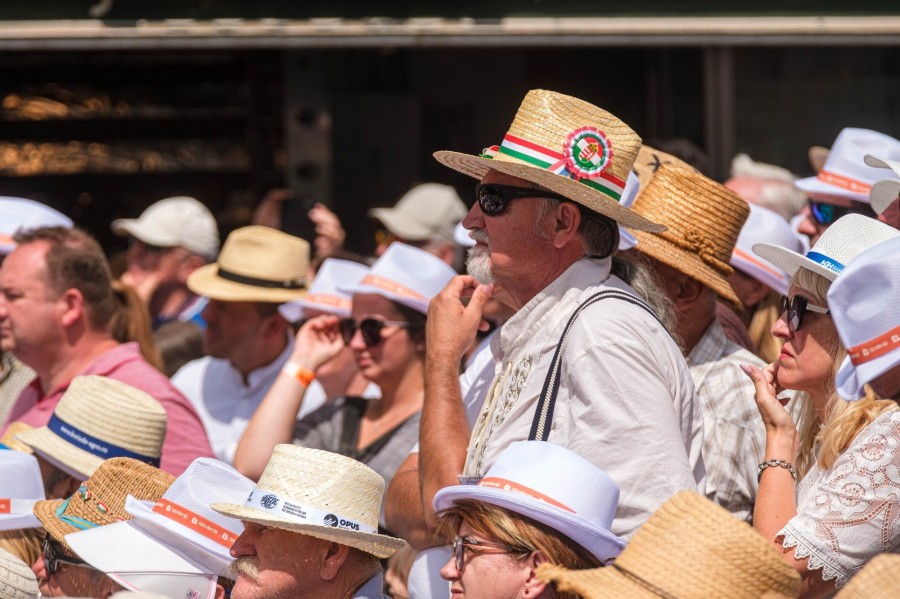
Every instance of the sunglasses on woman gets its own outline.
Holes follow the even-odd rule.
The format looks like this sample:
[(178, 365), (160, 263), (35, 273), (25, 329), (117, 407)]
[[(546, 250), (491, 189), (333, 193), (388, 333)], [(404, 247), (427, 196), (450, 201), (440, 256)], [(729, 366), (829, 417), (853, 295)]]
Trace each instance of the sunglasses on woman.
[(476, 198), (482, 211), (485, 215), (494, 216), (498, 215), (505, 211), (508, 205), (512, 200), (524, 198), (544, 198), (570, 201), (566, 198), (556, 193), (531, 188), (494, 184), (478, 184), (476, 188)]
[(44, 538), (42, 544), (42, 555), (45, 565), (47, 575), (54, 575), (59, 569), (60, 564), (64, 564), (86, 568), (95, 569), (82, 560), (65, 555), (61, 547), (58, 548), (55, 540), (48, 534)]
[(499, 543), (485, 541), (473, 538), (457, 536), (454, 541), (451, 547), (455, 562), (455, 566), (458, 573), (462, 573), (465, 561), (465, 547), (480, 547), (503, 550), (495, 553), (517, 553), (521, 554), (530, 553), (530, 550)]
[(365, 318), (358, 323), (351, 318), (347, 318), (339, 321), (339, 328), (342, 339), (345, 345), (349, 345), (355, 334), (358, 328), (366, 346), (371, 347), (376, 346), (384, 340), (382, 332), (385, 327), (392, 327), (409, 329), (416, 325), (403, 321), (389, 321), (372, 318)]
[(840, 218), (849, 214), (860, 214), (868, 217), (875, 218), (876, 216), (871, 207), (867, 204), (859, 202), (853, 202), (853, 206), (845, 207), (816, 201), (810, 199), (808, 203), (812, 217), (819, 225), (828, 226), (832, 224)]
[(807, 311), (826, 315), (831, 312), (826, 308), (810, 304), (808, 299), (802, 296), (796, 295), (790, 299), (786, 296), (782, 296), (780, 310), (781, 314), (787, 314), (787, 324), (789, 329), (792, 333), (797, 331), (800, 327)]

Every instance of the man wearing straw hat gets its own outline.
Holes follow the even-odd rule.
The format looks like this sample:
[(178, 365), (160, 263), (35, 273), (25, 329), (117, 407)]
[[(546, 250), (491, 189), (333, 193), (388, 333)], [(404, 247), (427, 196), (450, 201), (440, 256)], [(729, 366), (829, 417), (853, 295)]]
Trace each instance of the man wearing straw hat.
[(248, 226), (236, 230), (229, 235), (216, 262), (196, 269), (187, 280), (188, 288), (210, 299), (202, 314), (208, 326), (204, 332), (204, 348), (208, 356), (185, 364), (172, 378), (173, 384), (188, 398), (199, 413), (217, 458), (231, 465), (238, 442), (251, 417), (282, 369), (287, 364), (293, 350), (293, 342), (288, 323), (278, 310), (280, 304), (305, 297), (308, 288), (309, 244), (304, 240), (265, 226)]
[(676, 329), (681, 339), (699, 397), (704, 423), (703, 457), (707, 472), (707, 495), (741, 519), (751, 519), (757, 488), (757, 468), (765, 446), (765, 430), (759, 418), (754, 399), (754, 387), (745, 380), (740, 364), (765, 365), (758, 357), (727, 339), (715, 313), (717, 301), (722, 300), (737, 308), (742, 304), (727, 279), (733, 272), (730, 262), (739, 234), (749, 214), (749, 205), (732, 191), (698, 173), (663, 165), (636, 199), (633, 209), (647, 218), (660, 221), (669, 227), (665, 232), (635, 232), (638, 239), (637, 251), (649, 260), (676, 312)]
[[(612, 477), (623, 490), (612, 533), (628, 537), (667, 498), (683, 489), (695, 489), (702, 478), (701, 439), (692, 381), (682, 354), (663, 325), (627, 284), (609, 272), (619, 240), (617, 223), (638, 230), (658, 231), (665, 228), (618, 204), (641, 141), (628, 126), (609, 113), (586, 102), (554, 92), (529, 91), (501, 145), (478, 157), (448, 151), (434, 154), (440, 163), (480, 180), (473, 205), (463, 223), (477, 243), (468, 253), (469, 276), (456, 277), (431, 303), (427, 341), (426, 395), (420, 437), (420, 471), (426, 515), (436, 490), (453, 483), (478, 480), (510, 443), (526, 439), (548, 440), (588, 458)], [(493, 292), (492, 282), (501, 287), (516, 310), (492, 343), (497, 372), (471, 436), (461, 399), (456, 364), (473, 339), (481, 318), (481, 308)]]

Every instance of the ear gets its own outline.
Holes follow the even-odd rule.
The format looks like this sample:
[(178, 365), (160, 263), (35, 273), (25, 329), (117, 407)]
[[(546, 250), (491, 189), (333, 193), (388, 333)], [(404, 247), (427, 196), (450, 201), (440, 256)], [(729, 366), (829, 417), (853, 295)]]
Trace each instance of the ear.
[(349, 546), (340, 544), (335, 542), (331, 542), (325, 545), (325, 553), (320, 568), (320, 575), (323, 580), (333, 580), (338, 574), (342, 566), (347, 559), (350, 550)]
[(225, 592), (224, 588), (221, 584), (217, 584), (215, 592), (214, 599), (225, 599)]
[(61, 321), (64, 326), (68, 327), (74, 324), (85, 315), (84, 310), (84, 298), (82, 294), (78, 289), (70, 288), (63, 292), (60, 296), (58, 300), (62, 305)]
[(536, 572), (539, 565), (550, 562), (541, 551), (534, 551), (528, 558), (526, 563), (527, 573), (527, 578), (523, 586), (523, 596), (532, 599), (541, 596), (547, 588), (549, 584), (538, 578)]
[(686, 309), (696, 304), (705, 294), (706, 288), (703, 284), (689, 276), (680, 273), (680, 279), (675, 299), (673, 298), (675, 307), (677, 311), (682, 312)]
[(560, 248), (564, 247), (576, 236), (581, 220), (581, 214), (577, 206), (571, 202), (561, 202), (557, 208), (554, 215), (553, 228), (551, 232), (553, 243), (555, 247)]

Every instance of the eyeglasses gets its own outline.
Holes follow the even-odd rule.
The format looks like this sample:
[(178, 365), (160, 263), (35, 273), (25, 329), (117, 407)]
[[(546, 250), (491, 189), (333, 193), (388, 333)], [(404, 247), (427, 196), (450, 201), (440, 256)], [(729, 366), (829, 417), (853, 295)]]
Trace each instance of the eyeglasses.
[(485, 541), (473, 538), (457, 536), (454, 541), (451, 547), (455, 562), (455, 566), (458, 573), (461, 573), (464, 567), (465, 547), (482, 547), (503, 550), (496, 553), (517, 553), (521, 554), (530, 553), (530, 549), (520, 547), (516, 547), (504, 544)]
[(564, 196), (550, 192), (529, 188), (495, 184), (478, 184), (476, 188), (476, 198), (482, 211), (485, 215), (494, 216), (498, 215), (505, 211), (509, 202), (516, 199), (527, 198), (547, 198), (568, 201)]
[(393, 321), (381, 320), (373, 318), (366, 318), (357, 323), (350, 318), (339, 321), (339, 328), (342, 339), (345, 345), (349, 345), (355, 334), (358, 328), (366, 346), (370, 347), (378, 345), (383, 341), (382, 330), (386, 327), (391, 327), (404, 328), (408, 329), (418, 325), (403, 321)]
[(830, 311), (826, 308), (810, 304), (808, 299), (802, 296), (796, 295), (790, 299), (784, 295), (781, 300), (780, 311), (781, 314), (787, 314), (787, 324), (789, 329), (792, 333), (799, 330), (806, 312), (808, 311), (820, 314), (830, 314)]
[(59, 564), (66, 564), (86, 568), (95, 569), (84, 561), (77, 558), (67, 556), (62, 553), (62, 549), (57, 549), (56, 543), (48, 533), (43, 539), (42, 548), (42, 556), (44, 560), (46, 571), (48, 575), (54, 575), (59, 569)]
[(840, 218), (849, 214), (859, 214), (873, 218), (877, 217), (869, 204), (854, 201), (852, 206), (845, 207), (827, 203), (819, 202), (809, 199), (808, 203), (812, 217), (819, 225), (828, 226), (832, 224)]

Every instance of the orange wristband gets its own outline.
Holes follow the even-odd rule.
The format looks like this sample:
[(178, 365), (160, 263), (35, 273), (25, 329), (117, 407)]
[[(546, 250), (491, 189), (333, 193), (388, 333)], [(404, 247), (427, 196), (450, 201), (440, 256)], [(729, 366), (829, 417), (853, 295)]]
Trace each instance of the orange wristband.
[(315, 372), (300, 366), (294, 362), (287, 361), (281, 371), (290, 376), (299, 382), (305, 387), (309, 386), (315, 378)]

